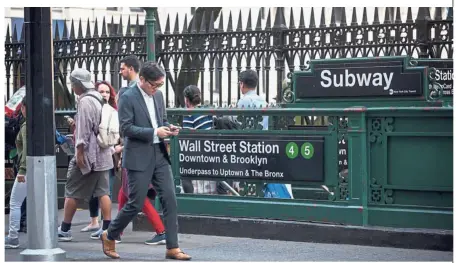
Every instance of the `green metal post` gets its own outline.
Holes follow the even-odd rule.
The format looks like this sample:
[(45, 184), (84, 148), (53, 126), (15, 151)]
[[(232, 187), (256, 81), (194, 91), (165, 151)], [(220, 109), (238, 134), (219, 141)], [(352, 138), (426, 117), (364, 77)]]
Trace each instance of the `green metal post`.
[(155, 50), (155, 25), (156, 21), (155, 14), (158, 8), (154, 7), (147, 7), (149, 8), (144, 8), (146, 11), (146, 16), (145, 21), (147, 33), (147, 60), (150, 61), (156, 61)]
[[(146, 38), (147, 36), (147, 60), (150, 61), (156, 61), (155, 46), (155, 25), (156, 21), (155, 14), (158, 8), (154, 7), (147, 7), (149, 8), (144, 8), (146, 12), (146, 16), (145, 21), (147, 33)], [(159, 199), (157, 196), (154, 203), (154, 207), (158, 210), (160, 210), (160, 204)]]
[(349, 189), (350, 197), (352, 204), (359, 206), (361, 210), (362, 226), (368, 226), (368, 198), (369, 194), (368, 191), (369, 187), (368, 166), (368, 160), (369, 156), (367, 150), (367, 141), (366, 112), (362, 111), (357, 115), (348, 117), (348, 134), (349, 148), (348, 150), (350, 163), (349, 176), (350, 180), (349, 181), (350, 186)]

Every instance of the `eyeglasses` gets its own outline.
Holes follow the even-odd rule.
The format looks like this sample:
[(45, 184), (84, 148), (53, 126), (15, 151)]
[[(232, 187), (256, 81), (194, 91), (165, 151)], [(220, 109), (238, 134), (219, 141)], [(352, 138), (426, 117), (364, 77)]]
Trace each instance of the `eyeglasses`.
[(150, 85), (154, 87), (159, 88), (164, 85), (164, 82), (156, 83), (152, 82), (148, 80), (146, 80)]

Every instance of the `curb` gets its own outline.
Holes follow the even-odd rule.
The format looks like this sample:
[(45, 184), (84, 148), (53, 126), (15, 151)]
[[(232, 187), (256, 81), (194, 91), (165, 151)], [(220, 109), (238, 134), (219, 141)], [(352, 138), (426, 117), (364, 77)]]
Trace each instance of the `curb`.
[[(336, 225), (306, 222), (287, 221), (255, 219), (201, 216), (179, 215), (179, 233), (188, 234), (223, 236), (286, 241), (341, 244), (414, 249), (448, 251), (453, 251), (453, 231), (449, 230), (440, 230), (392, 228), (380, 227), (367, 227)], [(144, 215), (140, 215), (133, 220), (133, 231), (155, 231)]]

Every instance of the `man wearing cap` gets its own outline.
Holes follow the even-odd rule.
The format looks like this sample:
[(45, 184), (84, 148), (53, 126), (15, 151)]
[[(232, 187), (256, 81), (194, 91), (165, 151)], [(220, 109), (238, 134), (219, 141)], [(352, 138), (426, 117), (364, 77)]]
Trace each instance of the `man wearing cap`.
[(75, 133), (75, 155), (69, 163), (65, 188), (64, 218), (61, 225), (58, 229), (58, 235), (59, 241), (72, 241), (71, 226), (72, 220), (77, 208), (77, 202), (81, 200), (88, 202), (92, 196), (99, 198), (101, 205), (101, 209), (103, 216), (103, 229), (107, 229), (111, 220), (111, 201), (109, 197), (109, 170), (113, 168), (112, 153), (111, 148), (102, 148), (98, 145), (95, 131), (97, 131), (101, 120), (102, 108), (102, 97), (95, 89), (94, 85), (91, 80), (90, 72), (84, 69), (77, 68), (71, 73), (70, 78), (71, 86), (75, 94), (79, 97), (77, 101), (77, 113), (74, 119), (76, 128)]

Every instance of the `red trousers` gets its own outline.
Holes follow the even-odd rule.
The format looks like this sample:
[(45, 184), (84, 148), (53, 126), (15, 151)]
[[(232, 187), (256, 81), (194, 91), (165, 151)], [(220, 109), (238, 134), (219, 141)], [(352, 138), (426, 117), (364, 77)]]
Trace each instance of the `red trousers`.
[[(147, 217), (149, 221), (154, 228), (157, 234), (163, 233), (165, 230), (165, 228), (158, 213), (151, 203), (148, 199), (147, 196), (143, 206), (142, 211)], [(118, 196), (118, 206), (119, 212), (128, 201), (128, 196), (126, 196), (122, 188), (121, 186)]]

